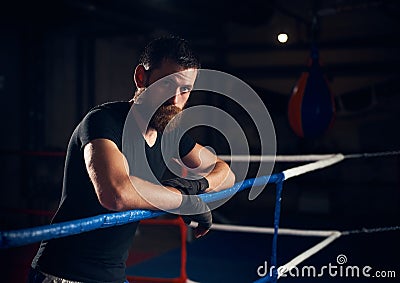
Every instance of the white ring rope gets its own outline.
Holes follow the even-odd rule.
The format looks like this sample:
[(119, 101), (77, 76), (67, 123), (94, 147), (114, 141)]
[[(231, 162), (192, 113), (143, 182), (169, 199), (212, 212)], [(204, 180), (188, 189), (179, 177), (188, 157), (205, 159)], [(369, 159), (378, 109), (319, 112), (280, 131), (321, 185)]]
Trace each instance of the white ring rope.
[[(277, 231), (279, 235), (307, 236), (314, 236), (327, 237), (317, 244), (305, 251), (300, 254), (291, 260), (287, 263), (278, 268), (278, 278), (287, 272), (294, 268), (299, 264), (318, 252), (338, 238), (342, 235), (342, 232), (335, 230), (310, 230), (296, 229), (281, 228)], [(232, 225), (222, 224), (212, 224), (210, 230), (234, 232), (256, 233), (269, 234), (274, 234), (274, 228), (265, 227), (245, 226)], [(193, 222), (189, 225), (192, 227), (196, 227), (197, 223)]]
[(298, 162), (315, 161), (330, 158), (336, 154), (313, 154), (311, 155), (275, 155), (277, 156), (271, 155), (219, 155), (218, 157), (224, 161), (239, 162)]
[[(234, 232), (260, 233), (267, 234), (274, 234), (274, 228), (265, 227), (243, 226), (232, 225), (222, 224), (212, 224), (211, 230), (223, 231)], [(329, 231), (331, 230), (311, 230), (297, 229), (279, 228), (278, 233), (283, 235), (306, 236), (329, 236), (335, 233), (340, 232), (335, 230)]]
[[(278, 233), (283, 235), (304, 236), (320, 236), (322, 237), (331, 235), (338, 232), (344, 235), (357, 234), (366, 233), (364, 234), (373, 233), (393, 231), (400, 231), (400, 226), (391, 226), (389, 227), (365, 228), (354, 230), (339, 231), (337, 230), (311, 230), (299, 229), (283, 228), (279, 228)], [(251, 226), (247, 226), (227, 224), (221, 224), (213, 223), (210, 230), (223, 231), (234, 232), (255, 233), (270, 234), (274, 234), (274, 228), (268, 227)], [(197, 227), (197, 222), (193, 222), (189, 225), (192, 227)]]
[(342, 235), (339, 231), (333, 233), (328, 237), (311, 248), (305, 251), (297, 256), (287, 263), (278, 269), (278, 278), (280, 277), (285, 273), (296, 267), (299, 264), (313, 255), (318, 252), (338, 238)]
[[(226, 161), (247, 162), (292, 162), (315, 161), (311, 163), (288, 169), (282, 172), (284, 176), (284, 180), (312, 171), (324, 168), (339, 162), (347, 158), (378, 157), (382, 156), (399, 155), (400, 151), (389, 151), (385, 152), (368, 153), (344, 155), (340, 153), (338, 154), (308, 155), (276, 156), (254, 156), (238, 155), (234, 156), (222, 155), (218, 157)], [(335, 231), (305, 230), (279, 228), (278, 234), (283, 235), (308, 236), (321, 236), (326, 238), (317, 244), (303, 252), (285, 264), (277, 268), (278, 278), (298, 265), (330, 244), (341, 236), (358, 233), (370, 233), (386, 231), (400, 230), (400, 226), (388, 227), (380, 228), (345, 231)], [(210, 230), (216, 230), (234, 232), (244, 232), (261, 233), (274, 234), (275, 228), (262, 227), (240, 226), (231, 225), (213, 224)]]
[[(273, 267), (278, 269), (278, 278), (292, 269), (304, 261), (324, 248), (343, 235), (344, 236), (352, 234), (384, 232), (389, 231), (396, 231), (400, 230), (400, 226), (394, 226), (392, 227), (370, 228), (369, 229), (365, 228), (358, 230), (341, 231), (333, 230), (313, 230), (295, 229), (281, 228), (277, 231), (279, 235), (306, 236), (315, 236), (326, 237), (325, 239), (303, 252), (285, 264), (279, 267)], [(251, 226), (244, 226), (220, 224), (212, 224), (211, 230), (234, 232), (255, 233), (270, 234), (274, 234), (274, 228)], [(195, 225), (189, 225), (194, 227), (198, 223), (194, 223)]]
[(289, 169), (286, 170), (282, 172), (285, 176), (285, 180), (302, 174), (329, 166), (341, 161), (344, 160), (344, 155), (340, 154), (337, 154), (332, 157), (314, 162), (309, 164), (304, 165)]
[[(333, 153), (329, 154), (319, 154), (297, 155), (236, 155), (219, 155), (218, 157), (224, 161), (237, 162), (299, 162), (316, 161), (330, 158), (341, 153)], [(350, 154), (344, 155), (344, 158), (362, 158), (377, 157), (399, 155), (400, 153), (399, 149), (395, 151), (378, 152), (370, 153)]]

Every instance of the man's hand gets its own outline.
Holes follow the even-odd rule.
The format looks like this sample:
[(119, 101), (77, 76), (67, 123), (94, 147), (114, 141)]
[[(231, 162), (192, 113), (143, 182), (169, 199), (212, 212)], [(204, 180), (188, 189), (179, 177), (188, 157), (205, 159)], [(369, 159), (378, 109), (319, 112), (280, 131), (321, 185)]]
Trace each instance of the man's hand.
[(210, 210), (206, 203), (197, 196), (183, 196), (182, 203), (180, 207), (182, 211), (181, 215), (184, 222), (188, 225), (190, 225), (191, 221), (197, 222), (198, 226), (194, 228), (194, 232), (196, 239), (206, 234), (209, 230), (212, 225), (212, 215)]
[(195, 195), (201, 193), (203, 193), (209, 186), (207, 179), (203, 177), (199, 179), (191, 180), (178, 177), (174, 178), (163, 181), (162, 184), (165, 186), (173, 187), (177, 189), (183, 193), (181, 194), (188, 195)]
[(212, 215), (210, 210), (206, 203), (199, 197), (195, 195), (203, 192), (208, 188), (208, 183), (207, 179), (203, 178), (196, 180), (190, 180), (178, 177), (178, 178), (169, 179), (162, 182), (163, 185), (167, 187), (172, 187), (178, 189), (182, 194), (182, 202), (179, 208), (176, 209), (176, 213), (181, 215), (184, 222), (188, 225), (193, 221), (198, 223), (198, 226), (194, 230), (195, 237), (197, 238), (206, 234), (209, 230), (212, 224)]

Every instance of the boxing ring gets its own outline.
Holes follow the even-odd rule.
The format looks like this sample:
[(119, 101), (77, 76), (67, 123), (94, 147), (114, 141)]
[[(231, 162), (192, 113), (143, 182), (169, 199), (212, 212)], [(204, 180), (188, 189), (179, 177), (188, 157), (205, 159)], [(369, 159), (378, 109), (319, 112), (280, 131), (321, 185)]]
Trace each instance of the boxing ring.
[[(263, 255), (265, 262), (261, 262), (252, 268), (256, 278), (245, 282), (274, 282), (283, 277), (287, 277), (289, 273), (303, 262), (319, 252), (340, 238), (358, 234), (399, 231), (400, 226), (395, 226), (341, 231), (337, 230), (313, 230), (280, 228), (280, 224), (282, 193), (285, 181), (300, 175), (325, 168), (344, 161), (348, 159), (377, 157), (399, 155), (400, 151), (387, 152), (352, 154), (345, 155), (340, 153), (336, 154), (297, 156), (251, 156), (249, 161), (262, 162), (280, 161), (285, 162), (309, 162), (309, 163), (284, 170), (275, 174), (248, 179), (236, 183), (229, 189), (219, 192), (199, 195), (203, 200), (208, 203), (226, 199), (237, 193), (245, 190), (254, 186), (265, 186), (269, 184), (275, 184), (275, 202), (272, 228), (252, 226), (243, 226), (220, 224), (213, 224), (210, 233), (217, 231), (223, 233), (254, 234), (263, 239), (267, 234), (272, 236), (268, 240), (270, 244), (270, 255)], [(153, 219), (166, 214), (160, 211), (140, 210), (131, 210), (122, 212), (106, 214), (67, 222), (22, 229), (6, 231), (0, 231), (0, 249), (10, 249), (55, 238), (64, 237), (98, 229), (106, 228), (136, 221), (141, 221), (146, 224), (163, 225), (174, 225), (179, 227), (181, 239), (180, 258), (180, 272), (179, 277), (166, 279), (160, 278), (151, 278), (127, 276), (130, 282), (196, 282), (190, 280), (191, 274), (187, 274), (186, 265), (192, 255), (190, 251), (187, 260), (186, 239), (186, 227), (180, 219), (167, 219), (161, 220)], [(313, 239), (311, 247), (302, 251), (286, 262), (280, 262), (279, 258), (278, 239), (282, 237), (295, 236)], [(243, 159), (248, 161), (249, 157), (233, 156), (219, 156), (223, 159), (239, 161)], [(201, 242), (207, 241), (208, 234)], [(127, 268), (128, 276), (131, 270)], [(242, 246), (248, 242), (241, 242)], [(268, 268), (266, 264), (268, 260)]]

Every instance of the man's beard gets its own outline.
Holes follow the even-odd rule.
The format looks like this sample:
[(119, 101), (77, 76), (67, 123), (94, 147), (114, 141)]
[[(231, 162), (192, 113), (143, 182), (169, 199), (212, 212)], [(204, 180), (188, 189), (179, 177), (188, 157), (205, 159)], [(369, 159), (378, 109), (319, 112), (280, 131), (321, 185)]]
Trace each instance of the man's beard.
[(141, 95), (143, 95), (146, 88), (141, 91), (135, 93), (134, 99), (136, 107), (139, 113), (141, 113), (143, 118), (149, 120), (148, 128), (152, 128), (159, 132), (163, 133), (164, 131), (169, 132), (177, 128), (180, 122), (181, 115), (182, 109), (173, 105), (169, 104), (169, 105), (165, 104), (161, 105), (154, 113), (150, 119), (151, 111), (152, 113), (152, 108), (148, 102), (142, 99)]
[(161, 133), (165, 131), (167, 132), (171, 132), (173, 130), (177, 128), (180, 122), (180, 116), (182, 115), (178, 115), (183, 111), (178, 107), (174, 105), (161, 105), (157, 110), (151, 118), (149, 122), (149, 127), (154, 129)]

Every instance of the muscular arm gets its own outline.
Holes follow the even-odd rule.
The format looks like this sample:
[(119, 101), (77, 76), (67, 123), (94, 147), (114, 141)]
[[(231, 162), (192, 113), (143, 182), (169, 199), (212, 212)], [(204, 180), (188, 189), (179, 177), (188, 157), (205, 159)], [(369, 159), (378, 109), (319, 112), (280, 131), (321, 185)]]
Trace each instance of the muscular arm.
[(224, 189), (228, 188), (234, 185), (235, 179), (235, 175), (231, 170), (227, 163), (220, 159), (213, 153), (206, 148), (198, 144), (196, 144), (194, 148), (185, 156), (182, 159), (185, 166), (188, 167), (189, 172), (195, 174), (204, 176), (209, 182), (209, 187), (205, 192), (212, 192), (220, 191)]
[(125, 157), (119, 150), (117, 146), (112, 141), (105, 139), (96, 139), (87, 144), (84, 148), (84, 157), (87, 171), (93, 184), (99, 201), (102, 206), (110, 210), (119, 211), (134, 209), (172, 209), (176, 208), (181, 204), (182, 200), (180, 192), (173, 188), (166, 188), (146, 181), (137, 177), (129, 176)]

